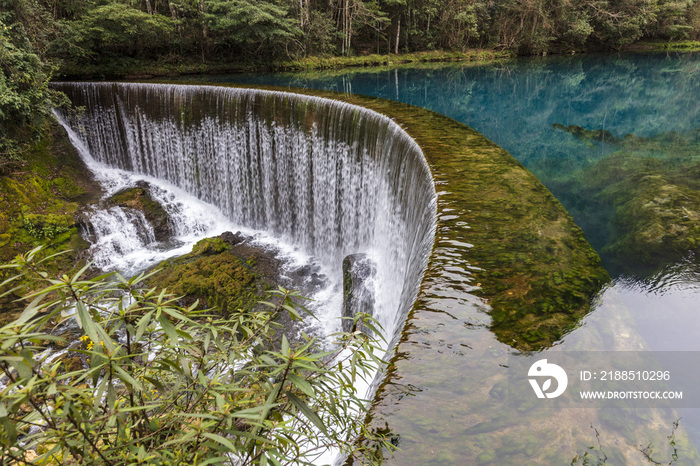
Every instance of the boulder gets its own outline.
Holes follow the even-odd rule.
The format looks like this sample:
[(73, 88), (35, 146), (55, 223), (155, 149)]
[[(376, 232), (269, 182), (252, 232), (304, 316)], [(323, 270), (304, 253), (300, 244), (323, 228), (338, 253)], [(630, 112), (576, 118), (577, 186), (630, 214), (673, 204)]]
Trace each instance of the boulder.
[(247, 240), (246, 236), (239, 231), (234, 234), (230, 230), (219, 235), (220, 239), (231, 246), (235, 246), (242, 243)]
[(106, 202), (108, 206), (116, 206), (133, 209), (142, 212), (147, 221), (152, 225), (156, 241), (167, 241), (174, 235), (174, 226), (169, 215), (162, 205), (152, 197), (150, 185), (147, 182), (139, 181), (136, 187), (123, 189), (112, 196)]

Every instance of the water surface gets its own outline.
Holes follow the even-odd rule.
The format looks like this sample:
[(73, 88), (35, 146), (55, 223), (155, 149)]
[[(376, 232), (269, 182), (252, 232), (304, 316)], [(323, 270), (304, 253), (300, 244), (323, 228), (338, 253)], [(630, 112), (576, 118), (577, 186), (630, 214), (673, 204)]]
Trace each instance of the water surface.
[[(594, 56), (517, 60), (487, 65), (447, 64), (333, 72), (221, 76), (205, 78), (217, 81), (315, 88), (377, 96), (428, 108), (467, 124), (509, 151), (547, 186), (573, 216), (615, 280), (599, 294), (594, 311), (551, 350), (621, 350), (700, 351), (700, 337), (696, 304), (700, 298), (698, 261), (692, 253), (694, 230), (700, 221), (699, 211), (700, 58), (695, 54), (678, 55)], [(375, 408), (374, 424), (394, 434), (401, 449), (396, 455), (395, 464), (568, 464), (599, 464), (639, 464), (645, 461), (638, 446), (652, 443), (660, 457), (669, 458), (667, 437), (675, 420), (681, 416), (682, 433), (700, 445), (700, 420), (695, 412), (637, 412), (621, 410), (564, 410), (549, 412), (527, 407), (515, 411), (502, 400), (506, 358), (514, 349), (497, 341), (488, 330), (490, 319), (475, 302), (459, 304), (438, 314), (417, 313), (409, 323), (395, 361), (396, 371)], [(680, 464), (697, 464), (693, 446), (682, 442)], [(448, 295), (451, 287), (460, 286), (456, 283), (442, 283), (439, 292)]]
[[(475, 129), (508, 151), (538, 177), (555, 195), (583, 229), (589, 242), (598, 250), (605, 265), (613, 275), (651, 275), (667, 264), (666, 258), (641, 264), (634, 260), (634, 252), (607, 250), (619, 238), (624, 227), (613, 223), (615, 199), (598, 199), (602, 187), (591, 185), (591, 171), (613, 155), (631, 151), (665, 161), (664, 172), (686, 169), (686, 165), (673, 158), (674, 152), (696, 163), (700, 122), (700, 60), (696, 54), (674, 55), (650, 55), (561, 57), (546, 59), (518, 59), (488, 65), (438, 64), (372, 70), (348, 70), (325, 72), (227, 75), (202, 78), (217, 81), (324, 89), (380, 97), (416, 105), (444, 114)], [(554, 125), (575, 125), (589, 131), (603, 130), (623, 143), (612, 144), (585, 135), (577, 137), (562, 129), (555, 129)], [(628, 134), (637, 138), (624, 143), (624, 138)]]

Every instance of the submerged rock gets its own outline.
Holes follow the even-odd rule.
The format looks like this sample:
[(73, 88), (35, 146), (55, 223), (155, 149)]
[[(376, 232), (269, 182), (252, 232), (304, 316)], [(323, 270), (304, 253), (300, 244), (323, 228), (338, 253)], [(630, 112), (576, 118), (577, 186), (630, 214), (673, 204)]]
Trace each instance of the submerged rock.
[(570, 176), (557, 182), (555, 189), (560, 198), (569, 200), (574, 217), (586, 228), (592, 242), (602, 253), (606, 266), (618, 273), (639, 276), (651, 276), (666, 266), (700, 250), (700, 143), (700, 132), (694, 131), (686, 133), (668, 132), (645, 138), (629, 134), (618, 141), (619, 150), (604, 157), (588, 167), (572, 172)]
[(124, 208), (129, 208), (141, 212), (152, 227), (157, 241), (167, 241), (173, 236), (174, 232), (173, 224), (168, 213), (159, 202), (153, 199), (150, 186), (147, 182), (139, 181), (136, 187), (123, 189), (112, 196), (106, 201), (108, 206), (118, 206)]
[(687, 159), (683, 161), (650, 157), (625, 151), (612, 154), (604, 159), (587, 172), (590, 195), (615, 213), (612, 222), (613, 230), (611, 240), (605, 251), (616, 263), (623, 264), (628, 263), (648, 269), (648, 273), (653, 273), (658, 269), (685, 256), (691, 251), (700, 253), (700, 180), (700, 162)]
[(576, 125), (565, 126), (554, 122), (553, 127), (555, 130), (559, 130), (567, 132), (571, 134), (578, 139), (585, 142), (589, 142), (594, 140), (604, 142), (611, 144), (619, 144), (620, 140), (614, 136), (608, 131), (603, 129), (589, 130)]
[[(375, 293), (374, 280), (376, 276), (376, 264), (364, 253), (348, 255), (343, 261), (342, 267), (343, 271), (343, 306), (342, 315), (343, 319), (342, 324), (343, 331), (348, 332), (353, 331), (354, 324), (352, 319), (359, 313), (364, 313), (372, 316), (375, 302)], [(370, 335), (373, 333), (360, 321), (357, 325), (357, 329)]]

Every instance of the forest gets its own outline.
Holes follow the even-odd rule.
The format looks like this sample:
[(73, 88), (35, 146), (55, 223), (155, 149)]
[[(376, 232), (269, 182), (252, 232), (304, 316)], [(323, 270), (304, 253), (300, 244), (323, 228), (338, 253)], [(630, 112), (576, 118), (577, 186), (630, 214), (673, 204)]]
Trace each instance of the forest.
[(689, 0), (329, 0), (3, 0), (1, 20), (12, 38), (26, 33), (40, 57), (75, 64), (118, 59), (153, 59), (167, 57), (187, 57), (208, 60), (268, 61), (273, 59), (315, 55), (348, 55), (400, 53), (431, 50), (462, 50), (468, 48), (506, 49), (522, 55), (590, 49), (614, 50), (642, 39), (676, 40), (697, 38), (700, 31), (700, 4)]
[(17, 158), (20, 145), (34, 135), (53, 105), (60, 105), (60, 95), (53, 93), (47, 85), (52, 76), (118, 75), (145, 63), (245, 63), (260, 67), (273, 61), (323, 56), (360, 56), (368, 54), (395, 54), (435, 50), (462, 51), (475, 48), (502, 50), (521, 55), (597, 50), (614, 51), (641, 40), (674, 41), (699, 38), (700, 34), (700, 3), (690, 0), (398, 0), (1, 0), (0, 9), (0, 167)]

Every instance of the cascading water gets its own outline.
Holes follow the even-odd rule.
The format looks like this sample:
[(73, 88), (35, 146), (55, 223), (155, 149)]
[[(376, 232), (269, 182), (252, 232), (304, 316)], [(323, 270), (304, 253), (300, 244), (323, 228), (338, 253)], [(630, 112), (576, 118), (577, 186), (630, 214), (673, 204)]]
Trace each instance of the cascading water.
[(152, 227), (141, 212), (125, 210), (118, 206), (107, 209), (96, 209), (89, 214), (91, 218), (85, 229), (85, 234), (92, 243), (90, 250), (94, 265), (102, 269), (109, 269), (113, 263), (113, 257), (129, 258), (155, 242), (155, 235)]
[[(80, 117), (58, 114), (75, 140), (96, 163), (170, 185), (216, 207), (231, 224), (267, 232), (315, 257), (335, 283), (340, 283), (342, 258), (352, 253), (365, 252), (377, 262), (375, 314), (391, 341), (397, 339), (405, 316), (415, 298), (432, 244), (437, 199), (430, 172), (420, 148), (397, 124), (376, 112), (332, 100), (277, 92), (207, 86), (106, 83), (59, 83), (54, 86), (68, 95), (75, 105), (86, 108)], [(331, 330), (339, 329), (340, 308), (322, 310)]]

